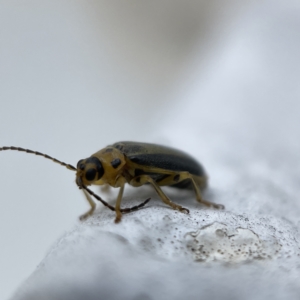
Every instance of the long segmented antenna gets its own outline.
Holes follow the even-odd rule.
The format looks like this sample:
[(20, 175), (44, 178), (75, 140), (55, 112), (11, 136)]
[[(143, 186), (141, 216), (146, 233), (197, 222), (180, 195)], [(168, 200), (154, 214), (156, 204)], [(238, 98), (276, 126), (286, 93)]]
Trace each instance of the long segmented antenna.
[[(87, 192), (99, 201), (104, 205), (110, 209), (110, 210), (115, 211), (115, 208), (102, 199), (101, 197), (96, 194), (91, 190), (85, 186), (83, 185), (82, 184), (81, 188), (85, 189)], [(138, 210), (140, 208), (147, 204), (150, 200), (152, 198), (149, 198), (145, 200), (145, 201), (138, 205), (132, 207), (120, 209), (121, 212), (123, 213), (127, 213)]]
[(67, 164), (52, 157), (46, 154), (45, 154), (35, 151), (29, 149), (25, 149), (20, 147), (9, 146), (5, 146), (0, 148), (0, 151), (10, 150), (14, 150), (22, 152), (25, 152), (30, 154), (34, 154), (38, 156), (42, 156), (43, 157), (51, 160), (54, 162), (66, 167), (68, 169), (74, 171), (78, 170), (73, 166), (69, 164)]
[[(61, 165), (72, 171), (77, 171), (77, 169), (73, 166), (69, 164), (63, 162), (46, 154), (40, 152), (13, 146), (3, 146), (5, 147), (0, 147), (0, 151), (11, 150), (29, 153), (30, 154), (34, 154), (38, 156), (41, 156), (48, 159), (52, 160), (52, 161)], [(109, 204), (105, 201), (99, 196), (85, 186), (81, 184), (80, 188), (84, 189), (91, 195), (105, 206), (109, 208), (110, 210), (115, 211), (115, 208)], [(131, 212), (137, 210), (145, 205), (149, 202), (151, 198), (148, 198), (142, 203), (138, 205), (132, 207), (121, 209), (120, 210), (122, 213), (126, 213)]]

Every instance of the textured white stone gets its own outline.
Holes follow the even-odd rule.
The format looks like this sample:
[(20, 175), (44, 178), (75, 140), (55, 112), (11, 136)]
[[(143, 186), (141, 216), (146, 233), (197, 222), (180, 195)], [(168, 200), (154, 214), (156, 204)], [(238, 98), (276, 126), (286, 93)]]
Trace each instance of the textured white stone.
[[(293, 300), (299, 292), (300, 261), (299, 236), (297, 228), (287, 220), (270, 216), (247, 214), (236, 214), (229, 211), (217, 211), (200, 208), (191, 199), (186, 203), (193, 206), (189, 215), (174, 211), (155, 200), (149, 203), (149, 207), (124, 216), (120, 224), (114, 224), (114, 214), (106, 209), (101, 211), (66, 234), (56, 243), (32, 275), (13, 298), (14, 300), (79, 299), (191, 299), (218, 299), (222, 294), (222, 299), (282, 299), (283, 294)], [(139, 202), (127, 201), (125, 206), (130, 206)]]

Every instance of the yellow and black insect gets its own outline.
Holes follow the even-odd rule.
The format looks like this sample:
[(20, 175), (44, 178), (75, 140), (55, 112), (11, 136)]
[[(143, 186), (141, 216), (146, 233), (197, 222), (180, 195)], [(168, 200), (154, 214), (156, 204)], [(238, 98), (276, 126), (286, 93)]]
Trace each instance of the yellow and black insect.
[[(193, 158), (184, 152), (164, 146), (146, 143), (130, 142), (118, 142), (99, 151), (85, 159), (79, 160), (76, 168), (71, 165), (60, 161), (46, 154), (18, 147), (1, 147), (0, 151), (7, 150), (16, 150), (42, 156), (55, 162), (71, 170), (76, 171), (76, 183), (80, 189), (82, 189), (91, 207), (89, 211), (82, 215), (80, 219), (84, 219), (93, 214), (97, 204), (91, 199), (91, 195), (101, 202), (110, 209), (116, 212), (115, 223), (120, 222), (123, 213), (134, 211), (145, 205), (150, 199), (148, 199), (139, 205), (129, 208), (121, 208), (121, 202), (125, 184), (127, 183), (135, 187), (141, 186), (145, 184), (151, 184), (154, 188), (164, 203), (181, 212), (189, 213), (189, 210), (171, 201), (167, 195), (163, 192), (160, 186), (168, 186), (187, 189), (193, 188), (195, 192), (197, 201), (207, 206), (218, 208), (224, 208), (224, 206), (207, 201), (202, 198), (200, 191), (204, 189), (207, 185), (207, 176), (202, 166)], [(120, 188), (115, 207), (111, 206), (87, 187), (91, 185), (108, 185), (116, 188)]]

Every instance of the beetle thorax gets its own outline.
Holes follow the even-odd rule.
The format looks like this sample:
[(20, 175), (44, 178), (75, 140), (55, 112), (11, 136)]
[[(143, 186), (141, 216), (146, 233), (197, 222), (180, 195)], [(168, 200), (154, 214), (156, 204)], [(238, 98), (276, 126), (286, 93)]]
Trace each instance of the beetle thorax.
[(77, 165), (77, 177), (76, 181), (79, 186), (81, 181), (81, 183), (86, 186), (93, 184), (98, 185), (108, 184), (114, 187), (119, 186), (119, 180), (122, 174), (124, 165), (126, 163), (124, 155), (117, 149), (111, 147), (107, 147), (99, 151), (88, 158), (83, 160), (80, 160)]

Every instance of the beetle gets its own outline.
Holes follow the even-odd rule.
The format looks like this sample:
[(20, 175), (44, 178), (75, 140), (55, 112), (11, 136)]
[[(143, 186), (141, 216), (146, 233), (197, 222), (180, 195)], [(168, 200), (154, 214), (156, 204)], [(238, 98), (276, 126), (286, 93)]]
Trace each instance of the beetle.
[[(219, 209), (224, 209), (223, 205), (213, 203), (203, 199), (201, 192), (207, 185), (208, 178), (204, 169), (194, 158), (182, 151), (165, 146), (147, 143), (133, 142), (126, 141), (116, 143), (106, 147), (87, 158), (79, 160), (76, 168), (73, 166), (60, 161), (46, 154), (31, 150), (18, 147), (1, 147), (0, 151), (7, 150), (14, 150), (42, 156), (69, 169), (76, 172), (76, 183), (79, 188), (83, 190), (86, 198), (90, 205), (90, 209), (79, 218), (82, 220), (92, 215), (96, 207), (96, 205), (91, 196), (102, 202), (103, 204), (116, 213), (115, 222), (120, 222), (123, 213), (134, 211), (140, 208), (150, 201), (150, 197), (142, 203), (136, 206), (128, 208), (121, 208), (121, 202), (123, 195), (125, 183), (137, 187), (147, 184), (151, 184), (164, 203), (168, 205), (174, 209), (184, 213), (189, 213), (189, 210), (171, 201), (169, 197), (162, 191), (161, 186), (167, 186), (185, 189), (194, 189), (197, 201), (207, 206)], [(110, 205), (87, 187), (91, 185), (108, 185), (119, 189), (116, 203), (114, 207)]]

